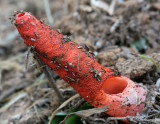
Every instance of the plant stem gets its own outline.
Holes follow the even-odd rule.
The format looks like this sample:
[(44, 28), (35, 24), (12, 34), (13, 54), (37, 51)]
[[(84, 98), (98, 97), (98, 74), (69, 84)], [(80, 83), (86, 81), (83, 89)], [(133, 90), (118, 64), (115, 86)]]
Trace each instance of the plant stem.
[(143, 55), (135, 53), (130, 53), (133, 55), (137, 57), (139, 57), (151, 60), (156, 67), (157, 68), (160, 70), (160, 68), (152, 57), (150, 57)]

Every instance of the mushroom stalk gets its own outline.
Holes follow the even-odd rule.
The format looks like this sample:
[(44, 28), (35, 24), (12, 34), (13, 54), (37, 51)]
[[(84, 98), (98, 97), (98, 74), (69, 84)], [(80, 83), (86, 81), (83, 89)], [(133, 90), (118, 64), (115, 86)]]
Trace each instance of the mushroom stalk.
[(132, 116), (136, 116), (136, 112), (141, 113), (143, 108), (146, 95), (146, 90), (141, 86), (126, 77), (120, 76), (115, 75), (111, 69), (104, 67), (97, 62), (93, 54), (86, 49), (72, 41), (65, 35), (62, 34), (57, 31), (46, 25), (42, 22), (36, 19), (34, 16), (27, 12), (22, 12), (15, 15), (14, 19), (16, 19), (14, 23), (25, 43), (29, 47), (31, 47), (31, 51), (36, 55), (44, 62), (79, 93), (85, 100), (95, 107), (100, 107), (110, 105), (109, 109), (106, 113), (112, 116), (119, 117)]

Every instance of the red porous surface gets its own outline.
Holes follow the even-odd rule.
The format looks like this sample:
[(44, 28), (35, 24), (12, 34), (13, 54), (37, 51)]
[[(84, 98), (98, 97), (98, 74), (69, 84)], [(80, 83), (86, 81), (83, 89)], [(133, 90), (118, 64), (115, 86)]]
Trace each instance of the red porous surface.
[(106, 113), (112, 116), (125, 116), (130, 115), (135, 116), (137, 112), (141, 113), (144, 105), (143, 103), (145, 99), (146, 92), (143, 87), (135, 83), (127, 77), (119, 76), (115, 76), (113, 71), (111, 69), (104, 67), (98, 63), (94, 57), (91, 53), (74, 42), (69, 40), (67, 37), (60, 33), (38, 20), (28, 12), (24, 12), (16, 15), (15, 18), (15, 24), (26, 45), (32, 48), (32, 52), (38, 56), (42, 60), (50, 67), (63, 79), (67, 82), (87, 101), (92, 105), (96, 107), (101, 107), (106, 105), (110, 105), (109, 109)]

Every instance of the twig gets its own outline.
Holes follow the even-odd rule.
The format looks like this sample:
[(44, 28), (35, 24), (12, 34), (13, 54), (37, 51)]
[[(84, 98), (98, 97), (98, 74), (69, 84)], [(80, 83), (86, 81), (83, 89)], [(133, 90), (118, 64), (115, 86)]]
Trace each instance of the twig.
[(42, 84), (46, 83), (46, 80), (41, 80), (37, 79), (34, 84), (31, 85), (27, 87), (26, 88), (19, 91), (15, 93), (11, 94), (9, 95), (11, 96), (7, 96), (9, 97), (4, 98), (2, 102), (5, 102), (10, 100), (16, 97), (20, 94), (22, 94), (27, 91), (33, 88)]
[(72, 108), (72, 109), (76, 109), (80, 107), (82, 104), (86, 102), (83, 98), (77, 102)]
[(156, 116), (160, 114), (159, 113), (155, 113), (155, 114), (150, 115), (145, 118), (148, 119)]
[(77, 63), (78, 73), (79, 71), (79, 53), (77, 53)]
[(40, 121), (40, 116), (37, 109), (37, 106), (34, 106), (35, 112), (38, 120)]
[(106, 120), (108, 121), (113, 120), (128, 120), (135, 123), (140, 122), (144, 123), (144, 124), (148, 123), (148, 124), (152, 123), (156, 123), (156, 124), (160, 123), (160, 119), (143, 119), (140, 117), (128, 116), (126, 117), (110, 117)]
[(114, 14), (115, 4), (116, 6), (116, 0), (112, 0), (112, 1), (109, 7), (109, 14), (112, 15)]
[(94, 117), (90, 116), (92, 117), (88, 117), (87, 120), (88, 122), (92, 120), (92, 122), (93, 120), (95, 124), (97, 122), (95, 121), (100, 121), (104, 124), (106, 124), (106, 120), (102, 118)]
[(0, 91), (2, 88), (2, 84), (1, 86), (2, 80), (2, 70), (0, 68)]
[(51, 12), (49, 5), (49, 0), (44, 0), (44, 6), (45, 10), (48, 20), (49, 23), (52, 28), (54, 26), (54, 22)]
[(17, 96), (11, 100), (0, 109), (0, 113), (5, 111), (12, 105), (20, 99), (23, 98), (28, 95), (25, 91), (24, 93), (22, 93)]
[(37, 100), (31, 105), (24, 110), (23, 113), (27, 113), (25, 112), (29, 110), (37, 104), (40, 103), (41, 99), (42, 100), (52, 93), (53, 92), (49, 92), (46, 94), (41, 98)]
[(48, 66), (43, 66), (45, 65), (44, 62), (39, 59), (38, 56), (34, 55), (35, 58), (40, 66), (40, 67), (44, 67), (42, 69), (45, 74), (47, 77), (49, 81), (49, 85), (54, 89), (61, 103), (62, 102), (65, 100), (63, 96), (57, 86), (55, 81), (52, 76), (49, 69), (48, 70)]
[(66, 88), (64, 89), (60, 89), (61, 92), (65, 95), (73, 95), (77, 93), (73, 88)]
[(29, 57), (31, 49), (31, 48), (32, 47), (28, 48), (26, 61), (26, 70), (28, 70), (28, 65)]
[[(29, 85), (29, 83), (25, 84), (27, 83), (21, 83), (20, 81), (20, 83), (14, 86), (8, 90), (3, 92), (2, 93), (0, 96), (0, 102), (4, 101), (2, 100), (9, 96), (11, 95), (9, 94), (13, 94), (15, 91), (25, 87)], [(23, 79), (23, 81), (24, 81), (24, 80)]]
[(122, 19), (122, 17), (119, 18), (121, 19), (117, 19), (114, 24), (110, 27), (110, 33), (113, 33), (119, 25), (119, 24)]
[(111, 4), (110, 5), (103, 1), (99, 0), (90, 0), (91, 5), (94, 7), (99, 8), (105, 11), (110, 15), (113, 15), (114, 13), (115, 6), (116, 4), (116, 0), (112, 0)]

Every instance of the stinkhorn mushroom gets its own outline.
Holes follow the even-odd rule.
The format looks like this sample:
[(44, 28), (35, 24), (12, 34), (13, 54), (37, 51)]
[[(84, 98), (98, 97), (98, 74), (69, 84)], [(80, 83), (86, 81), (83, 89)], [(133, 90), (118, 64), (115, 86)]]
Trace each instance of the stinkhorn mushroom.
[(97, 62), (93, 54), (86, 49), (74, 42), (64, 35), (53, 29), (37, 19), (34, 16), (27, 12), (21, 12), (16, 14), (13, 18), (14, 23), (25, 43), (29, 47), (31, 47), (33, 53), (36, 55), (50, 67), (63, 79), (70, 85), (88, 102), (95, 107), (100, 107), (110, 105), (109, 109), (106, 113), (112, 116), (118, 117), (131, 116), (136, 116), (137, 113), (141, 113), (143, 108), (146, 95), (146, 90), (140, 85), (134, 82), (128, 78), (123, 76), (116, 76), (112, 70), (108, 68), (104, 67)]

